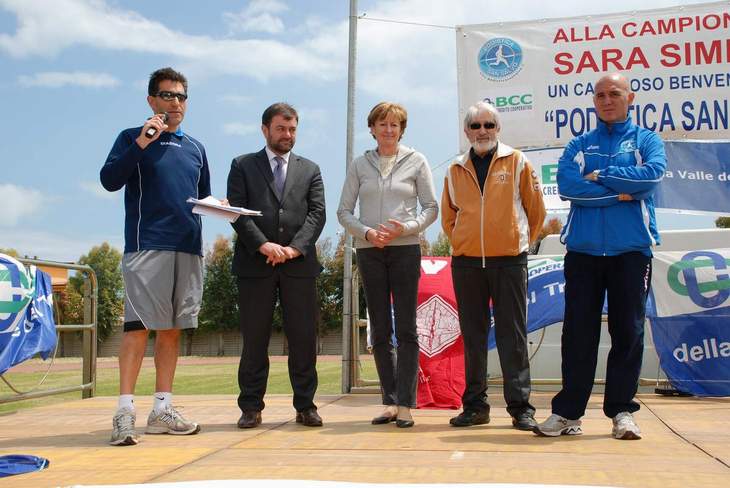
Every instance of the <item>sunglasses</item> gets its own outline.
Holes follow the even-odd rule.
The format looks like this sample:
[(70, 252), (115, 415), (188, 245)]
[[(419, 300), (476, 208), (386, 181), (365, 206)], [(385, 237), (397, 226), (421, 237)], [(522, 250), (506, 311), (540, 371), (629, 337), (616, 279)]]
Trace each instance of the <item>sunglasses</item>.
[(483, 127), (488, 130), (497, 128), (496, 127), (496, 123), (492, 122), (484, 122), (483, 124), (478, 122), (474, 122), (469, 124), (469, 128), (472, 130), (479, 130), (483, 125)]
[(188, 96), (186, 93), (180, 93), (168, 91), (159, 91), (156, 96), (166, 101), (171, 101), (176, 98), (181, 103), (187, 100)]

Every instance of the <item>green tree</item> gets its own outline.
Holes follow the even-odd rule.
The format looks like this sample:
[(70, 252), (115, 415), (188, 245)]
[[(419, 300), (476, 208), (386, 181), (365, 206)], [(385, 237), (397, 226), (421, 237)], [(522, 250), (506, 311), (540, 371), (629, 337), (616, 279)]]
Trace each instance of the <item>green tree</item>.
[(715, 224), (717, 228), (730, 228), (730, 217), (724, 216), (723, 217), (719, 217), (715, 220)]
[(419, 243), (422, 257), (423, 256), (431, 256), (431, 245), (427, 239), (425, 233), (420, 233), (419, 236)]
[[(113, 329), (122, 320), (124, 296), (124, 285), (120, 266), (122, 254), (116, 249), (106, 242), (92, 248), (89, 253), (80, 257), (77, 263), (91, 266), (96, 275), (98, 286), (97, 329), (97, 335), (100, 342), (104, 340), (112, 333)], [(69, 285), (73, 290), (67, 295), (71, 296), (74, 292), (83, 297), (84, 278), (78, 274), (69, 278)], [(71, 312), (78, 314), (78, 308), (75, 312)]]
[(320, 312), (318, 329), (320, 334), (325, 334), (329, 331), (339, 329), (342, 324), (343, 298), (344, 254), (344, 234), (339, 239), (336, 249), (332, 249), (332, 242), (330, 238), (323, 239), (317, 243), (317, 254), (323, 269), (317, 279), (317, 288)]
[(239, 313), (237, 299), (237, 288), (236, 279), (232, 271), (233, 251), (233, 245), (229, 239), (219, 235), (213, 245), (212, 249), (208, 250), (205, 255), (205, 271), (201, 311), (199, 317), (199, 327), (201, 331), (218, 333), (218, 355), (223, 355), (223, 332), (236, 329), (239, 324)]
[(233, 249), (231, 241), (227, 238), (219, 235), (213, 245), (212, 249), (208, 250), (205, 255), (205, 271), (201, 312), (199, 318), (201, 331), (233, 330), (237, 328), (239, 316), (237, 302), (237, 290), (236, 279), (232, 271)]
[(71, 282), (68, 282), (64, 290), (54, 297), (57, 302), (58, 317), (56, 317), (57, 324), (70, 324), (77, 325), (83, 323), (83, 296), (74, 286)]
[(431, 256), (451, 256), (451, 248), (450, 243), (446, 234), (442, 231), (431, 245)]
[(20, 257), (18, 251), (12, 248), (0, 248), (0, 254), (5, 254), (14, 258), (18, 258)]

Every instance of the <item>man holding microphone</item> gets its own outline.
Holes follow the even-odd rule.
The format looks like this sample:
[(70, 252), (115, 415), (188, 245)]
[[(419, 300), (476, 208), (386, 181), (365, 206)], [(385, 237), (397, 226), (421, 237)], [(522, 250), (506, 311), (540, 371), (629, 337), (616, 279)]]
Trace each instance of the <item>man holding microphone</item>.
[(162, 68), (152, 73), (149, 83), (147, 101), (154, 115), (141, 126), (124, 130), (118, 136), (101, 171), (101, 183), (109, 191), (116, 191), (125, 186), (125, 245), (122, 267), (125, 284), (124, 332), (119, 354), (120, 394), (117, 411), (113, 419), (112, 445), (134, 445), (139, 441), (135, 431), (136, 412), (133, 399), (135, 386), (145, 351), (149, 330), (156, 330), (155, 353), (156, 380), (153, 409), (148, 418), (146, 432), (152, 434), (195, 434), (201, 429), (197, 423), (186, 420), (172, 405), (172, 385), (176, 367), (181, 329), (196, 328), (202, 297), (202, 225), (200, 216), (192, 213), (192, 205), (186, 202), (189, 197), (204, 198), (210, 195), (210, 180), (207, 158), (202, 144), (183, 132), (181, 128), (187, 105), (187, 79), (171, 68)]

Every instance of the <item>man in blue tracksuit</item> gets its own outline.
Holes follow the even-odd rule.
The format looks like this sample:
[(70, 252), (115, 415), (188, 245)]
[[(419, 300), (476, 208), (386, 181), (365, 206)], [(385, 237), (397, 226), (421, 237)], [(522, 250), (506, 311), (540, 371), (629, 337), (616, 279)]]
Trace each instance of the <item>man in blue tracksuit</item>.
[(639, 404), (634, 401), (642, 362), (645, 307), (651, 279), (651, 246), (659, 243), (652, 194), (665, 174), (666, 158), (663, 143), (657, 134), (635, 125), (627, 115), (634, 98), (627, 79), (618, 73), (601, 77), (595, 86), (594, 103), (599, 119), (597, 128), (572, 140), (566, 148), (559, 162), (557, 178), (560, 197), (571, 202), (570, 214), (561, 234), (568, 251), (565, 258), (565, 312), (562, 340), (562, 390), (552, 399), (552, 415), (534, 429), (535, 433), (550, 436), (581, 433), (581, 421), (593, 386), (601, 328), (602, 309), (606, 295), (608, 302), (608, 325), (612, 346), (608, 356), (603, 411), (613, 419), (613, 436), (618, 439), (639, 439), (642, 435), (631, 414), (639, 409)]

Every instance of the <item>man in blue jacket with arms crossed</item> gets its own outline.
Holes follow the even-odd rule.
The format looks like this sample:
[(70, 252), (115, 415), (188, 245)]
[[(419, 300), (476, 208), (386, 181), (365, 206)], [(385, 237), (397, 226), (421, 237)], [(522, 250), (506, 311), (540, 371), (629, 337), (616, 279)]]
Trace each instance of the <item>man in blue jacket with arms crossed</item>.
[(571, 202), (570, 212), (561, 237), (567, 248), (564, 265), (565, 281), (565, 311), (562, 340), (562, 390), (552, 399), (552, 415), (533, 430), (536, 434), (550, 436), (582, 434), (581, 423), (593, 385), (596, 367), (604, 299), (608, 299), (608, 328), (612, 343), (607, 362), (603, 412), (614, 421), (612, 435), (618, 439), (639, 439), (642, 435), (632, 415), (640, 406), (634, 401), (642, 362), (645, 309), (651, 278), (651, 247), (659, 243), (652, 195), (665, 173), (666, 159), (663, 142), (657, 134), (634, 124), (627, 113), (635, 97), (626, 78), (618, 73), (603, 76), (596, 84), (593, 100), (599, 119), (597, 128), (572, 140), (566, 148), (559, 162), (557, 178), (560, 197)]

